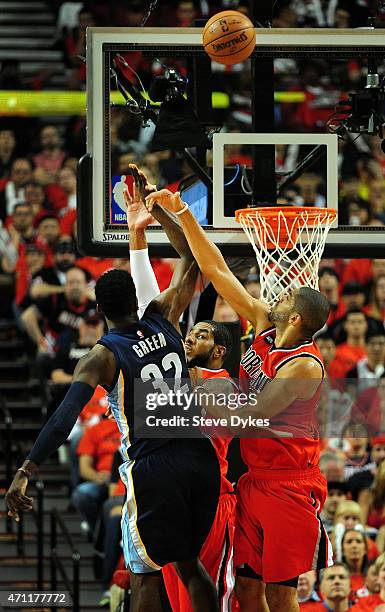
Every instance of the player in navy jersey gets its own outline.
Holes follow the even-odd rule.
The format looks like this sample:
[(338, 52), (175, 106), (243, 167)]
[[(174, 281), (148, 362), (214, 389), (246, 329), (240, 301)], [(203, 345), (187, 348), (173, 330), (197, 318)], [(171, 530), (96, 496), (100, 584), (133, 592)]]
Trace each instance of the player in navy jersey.
[[(209, 534), (200, 552), (200, 560), (216, 585), (220, 610), (229, 610), (231, 606), (231, 596), (234, 585), (233, 569), (232, 565), (235, 510), (236, 501), (233, 486), (226, 477), (228, 469), (227, 455), (229, 444), (232, 438), (229, 432), (213, 432), (206, 429), (206, 434), (215, 433), (211, 439), (217, 455), (221, 471), (221, 489), (216, 515)], [(153, 299), (160, 293), (156, 277), (149, 258), (145, 230), (154, 220), (145, 207), (141, 184), (144, 191), (149, 191), (154, 187), (149, 184), (145, 175), (133, 164), (129, 164), (138, 188), (136, 192), (136, 200), (126, 192), (127, 218), (129, 233), (131, 274), (136, 287), (140, 314)], [(229, 374), (222, 366), (227, 355), (232, 351), (232, 336), (224, 324), (209, 320), (197, 322), (190, 330), (186, 338), (184, 347), (192, 384), (197, 384), (200, 379), (215, 378), (230, 378)], [(173, 566), (169, 564), (163, 568), (162, 572), (169, 601), (173, 612), (190, 612), (192, 608), (188, 594), (178, 578)], [(180, 248), (189, 248), (185, 237), (179, 227)], [(117, 401), (114, 397), (109, 405), (116, 405)]]
[[(159, 592), (162, 566), (173, 562), (190, 595), (195, 610), (201, 612), (218, 610), (218, 604), (214, 585), (198, 559), (199, 552), (208, 534), (216, 512), (220, 488), (220, 468), (214, 449), (208, 438), (184, 439), (140, 439), (133, 434), (134, 379), (161, 381), (179, 386), (181, 378), (189, 378), (178, 321), (191, 298), (196, 279), (197, 269), (190, 251), (182, 253), (169, 288), (152, 301), (139, 321), (137, 313), (137, 297), (131, 276), (123, 270), (111, 270), (100, 277), (95, 287), (98, 309), (106, 318), (109, 331), (77, 365), (72, 384), (63, 402), (44, 427), (27, 459), (18, 470), (6, 496), (10, 516), (19, 519), (18, 511), (31, 509), (33, 500), (25, 494), (29, 480), (40, 464), (66, 440), (78, 416), (100, 383), (115, 397), (112, 409), (122, 435), (122, 449), (125, 460), (120, 471), (127, 488), (127, 498), (122, 518), (122, 529), (125, 557), (131, 571), (132, 611), (137, 612), (156, 612), (162, 610)], [(168, 214), (160, 210), (157, 216), (171, 239), (173, 234)]]

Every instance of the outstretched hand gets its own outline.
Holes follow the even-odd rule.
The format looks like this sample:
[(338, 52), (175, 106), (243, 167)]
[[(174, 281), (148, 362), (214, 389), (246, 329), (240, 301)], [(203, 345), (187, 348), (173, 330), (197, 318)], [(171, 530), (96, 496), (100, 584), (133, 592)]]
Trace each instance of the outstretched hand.
[(146, 196), (145, 200), (146, 206), (148, 211), (151, 212), (156, 204), (174, 213), (178, 212), (184, 207), (184, 203), (181, 199), (179, 191), (175, 193), (173, 193), (167, 189), (162, 189)]
[(19, 513), (21, 511), (28, 511), (32, 510), (33, 504), (33, 498), (26, 496), (25, 494), (28, 484), (28, 479), (24, 473), (20, 471), (17, 471), (5, 497), (6, 506), (8, 507), (8, 516), (13, 517), (17, 522), (20, 520)]
[(130, 164), (129, 166), (134, 180), (133, 189), (133, 195), (131, 196), (127, 189), (124, 193), (124, 196), (127, 208), (127, 223), (129, 229), (144, 229), (149, 225), (155, 223), (154, 218), (147, 209), (145, 205), (145, 197), (150, 193), (156, 190), (156, 186), (149, 183), (144, 173), (138, 169), (136, 165)]

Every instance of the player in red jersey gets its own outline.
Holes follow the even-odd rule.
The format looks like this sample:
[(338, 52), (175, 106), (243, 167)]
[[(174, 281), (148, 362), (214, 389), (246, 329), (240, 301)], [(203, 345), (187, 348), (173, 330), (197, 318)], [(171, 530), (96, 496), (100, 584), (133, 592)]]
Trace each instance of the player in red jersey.
[[(228, 468), (227, 455), (228, 447), (232, 437), (227, 431), (223, 436), (217, 433), (211, 438), (219, 460), (221, 472), (221, 484), (220, 495), (216, 515), (209, 534), (203, 546), (199, 556), (200, 560), (212, 579), (217, 588), (220, 611), (227, 612), (231, 610), (231, 596), (234, 586), (233, 559), (233, 549), (236, 499), (232, 485), (226, 477)], [(226, 356), (231, 350), (231, 334), (223, 324), (213, 321), (202, 321), (195, 324), (186, 338), (185, 345), (186, 357), (190, 372), (191, 379), (194, 385), (203, 379), (222, 378), (230, 379), (230, 374), (222, 366)], [(173, 612), (192, 612), (193, 608), (187, 590), (177, 576), (174, 567), (168, 564), (162, 571), (167, 592)]]
[[(215, 584), (217, 590), (220, 610), (226, 612), (231, 609), (231, 596), (234, 586), (233, 559), (233, 549), (236, 499), (233, 487), (226, 477), (228, 468), (227, 454), (232, 435), (226, 431), (224, 436), (214, 435), (212, 440), (219, 461), (221, 472), (221, 484), (219, 501), (213, 524), (199, 556), (200, 560)], [(160, 293), (148, 256), (147, 244), (145, 236), (145, 229), (152, 220), (140, 199), (140, 179), (150, 188), (143, 173), (138, 171), (135, 165), (131, 165), (136, 185), (135, 193), (132, 198), (126, 193), (127, 217), (130, 233), (130, 249), (131, 271), (136, 288), (140, 312), (144, 310), (149, 302)], [(232, 340), (230, 332), (223, 324), (209, 320), (205, 320), (195, 324), (187, 336), (185, 343), (186, 358), (190, 371), (190, 375), (194, 385), (199, 379), (214, 378), (230, 378), (229, 373), (221, 367), (227, 355), (231, 352)], [(165, 585), (173, 612), (192, 612), (192, 606), (188, 592), (178, 577), (173, 566), (169, 565), (162, 569)], [(186, 242), (182, 234), (178, 238)]]
[(319, 515), (327, 493), (326, 482), (319, 470), (319, 445), (315, 411), (323, 375), (323, 367), (321, 357), (312, 337), (326, 322), (329, 312), (329, 302), (317, 291), (304, 287), (288, 292), (272, 307), (250, 296), (229, 269), (219, 250), (209, 239), (181, 199), (179, 193), (173, 194), (165, 189), (147, 196), (146, 201), (149, 211), (155, 202), (177, 214), (188, 242), (201, 271), (213, 284), (218, 292), (238, 313), (253, 324), (256, 336), (253, 345), (242, 360), (241, 375), (247, 387), (259, 392), (257, 406), (246, 405), (239, 413), (248, 416), (268, 417), (274, 424), (274, 430), (292, 437), (241, 439), (242, 456), (249, 469), (239, 482), (237, 492), (238, 500), (235, 541), (236, 591), (242, 612), (298, 612), (296, 589), (299, 575), (311, 569), (320, 569), (331, 563), (331, 549)]

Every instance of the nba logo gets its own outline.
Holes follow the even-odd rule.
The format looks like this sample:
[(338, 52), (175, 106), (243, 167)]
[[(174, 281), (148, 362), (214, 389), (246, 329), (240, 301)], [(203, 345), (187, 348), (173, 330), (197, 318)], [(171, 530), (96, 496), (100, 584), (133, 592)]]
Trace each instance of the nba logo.
[(126, 213), (126, 205), (124, 196), (124, 192), (128, 190), (132, 193), (133, 180), (132, 176), (121, 175), (117, 176), (112, 177), (111, 191), (112, 189), (111, 198), (111, 223), (116, 225), (125, 224), (127, 220)]
[(143, 338), (144, 336), (143, 332), (140, 330), (139, 331), (138, 329), (137, 334), (140, 338)]

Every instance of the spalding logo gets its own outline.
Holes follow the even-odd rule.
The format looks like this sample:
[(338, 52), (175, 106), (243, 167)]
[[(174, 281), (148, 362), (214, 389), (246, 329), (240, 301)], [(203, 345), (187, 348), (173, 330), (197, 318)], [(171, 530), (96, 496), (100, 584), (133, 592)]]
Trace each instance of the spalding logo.
[[(213, 43), (212, 46), (215, 52), (221, 51), (227, 48), (231, 48), (232, 47), (236, 44), (247, 41), (247, 36), (244, 31), (241, 34), (235, 37), (228, 41), (221, 43)], [(235, 49), (236, 52), (239, 49)]]

